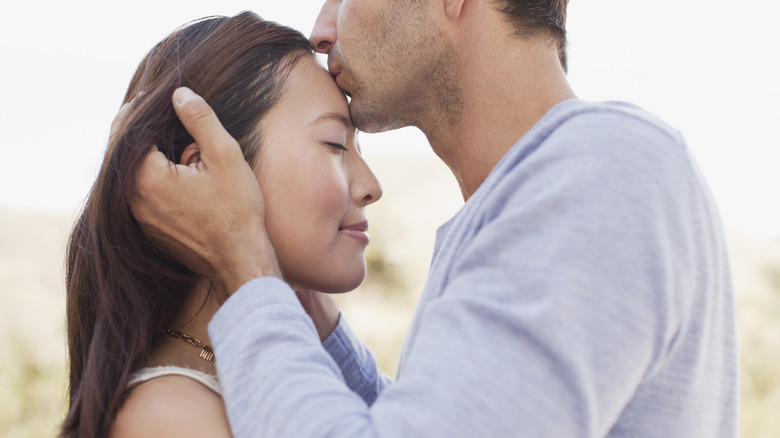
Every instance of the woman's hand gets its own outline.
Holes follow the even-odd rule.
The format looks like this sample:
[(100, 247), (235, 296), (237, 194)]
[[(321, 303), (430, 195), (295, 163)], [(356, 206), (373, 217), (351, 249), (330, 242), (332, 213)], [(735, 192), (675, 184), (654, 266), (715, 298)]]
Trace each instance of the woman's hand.
[(200, 159), (187, 166), (170, 162), (155, 146), (150, 149), (136, 177), (136, 195), (130, 206), (134, 217), (150, 237), (154, 238), (179, 257), (192, 269), (232, 293), (250, 279), (266, 276), (281, 277), (276, 255), (265, 230), (263, 198), (256, 177), (244, 159), (238, 143), (225, 130), (209, 105), (199, 96), (187, 88), (179, 88), (173, 94), (173, 106), (182, 123), (195, 140)]

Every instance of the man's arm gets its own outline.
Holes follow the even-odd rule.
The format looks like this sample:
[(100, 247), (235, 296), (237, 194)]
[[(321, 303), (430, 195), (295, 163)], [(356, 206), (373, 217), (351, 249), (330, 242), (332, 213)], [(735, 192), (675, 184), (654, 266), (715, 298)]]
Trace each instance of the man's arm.
[[(184, 110), (194, 99), (181, 99), (176, 109), (209, 158), (191, 171), (153, 157), (149, 161), (167, 175), (140, 179), (139, 204), (132, 207), (145, 227), (174, 236), (171, 245), (191, 254), (193, 265), (219, 278), (229, 291), (244, 284), (221, 308), (209, 328), (220, 365), (218, 369), (232, 430), (236, 436), (405, 436), (412, 435), (485, 436), (579, 436), (604, 435), (644, 376), (651, 375), (675, 338), (680, 309), (670, 308), (668, 289), (693, 256), (689, 232), (696, 229), (686, 202), (670, 205), (666, 199), (681, 200), (677, 192), (689, 189), (689, 170), (663, 165), (626, 167), (622, 161), (583, 161), (582, 174), (557, 167), (558, 158), (537, 163), (535, 174), (546, 172), (550, 178), (538, 187), (521, 180), (513, 196), (519, 203), (494, 219), (495, 232), (479, 232), (462, 251), (469, 268), (455, 271), (439, 297), (426, 307), (401, 379), (381, 393), (371, 406), (346, 386), (337, 363), (322, 349), (319, 333), (288, 285), (268, 275), (278, 268), (266, 249), (259, 254), (242, 250), (242, 240), (263, 236), (260, 194), (218, 208), (237, 209), (244, 219), (218, 218), (219, 229), (202, 232), (199, 225), (209, 222), (214, 199), (235, 197), (237, 186), (252, 190), (246, 179), (222, 185), (241, 164), (235, 144), (232, 150), (209, 146), (208, 135), (190, 124), (209, 126), (209, 112)], [(160, 209), (176, 222), (181, 211), (166, 204), (203, 189), (210, 193), (187, 213), (200, 219), (183, 218), (186, 232), (166, 230), (165, 222), (143, 209)], [(659, 192), (655, 184), (644, 185), (642, 190), (623, 190), (638, 175), (654, 181), (666, 181)], [(152, 192), (174, 186), (166, 197)], [(648, 132), (641, 140), (654, 143), (656, 138)], [(218, 242), (225, 233), (228, 244)]]
[[(680, 337), (690, 302), (690, 267), (699, 257), (695, 234), (701, 212), (684, 149), (659, 132), (649, 128), (627, 142), (606, 149), (561, 148), (558, 155), (547, 150), (532, 157), (529, 172), (508, 183), (506, 207), (484, 215), (479, 229), (456, 246), (452, 270), (442, 277), (443, 291), (422, 310), (419, 329), (410, 341), (406, 364), (396, 383), (384, 389), (370, 407), (345, 386), (337, 366), (321, 347), (315, 329), (285, 284), (266, 278), (247, 283), (220, 309), (208, 329), (220, 361), (219, 371), (232, 430), (240, 436), (606, 436), (644, 380), (655, 375)], [(590, 140), (609, 142), (616, 133), (604, 130), (604, 137)]]

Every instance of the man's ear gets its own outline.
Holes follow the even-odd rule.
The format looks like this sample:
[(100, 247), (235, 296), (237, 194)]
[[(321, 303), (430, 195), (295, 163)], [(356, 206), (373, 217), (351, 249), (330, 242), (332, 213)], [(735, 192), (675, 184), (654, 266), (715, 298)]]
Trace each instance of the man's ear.
[(200, 161), (200, 151), (197, 143), (193, 143), (189, 144), (182, 153), (179, 164), (187, 166), (201, 162)]
[(463, 5), (466, 0), (443, 0), (444, 2), (445, 11), (447, 15), (450, 19), (455, 19), (459, 18), (462, 10)]

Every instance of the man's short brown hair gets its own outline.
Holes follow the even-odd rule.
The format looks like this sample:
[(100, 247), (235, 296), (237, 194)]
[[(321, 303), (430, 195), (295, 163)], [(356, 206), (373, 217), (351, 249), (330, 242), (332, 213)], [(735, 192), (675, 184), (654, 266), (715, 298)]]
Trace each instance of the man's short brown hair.
[(508, 20), (515, 26), (515, 33), (521, 36), (531, 36), (543, 32), (547, 32), (554, 38), (557, 45), (559, 57), (563, 70), (567, 71), (566, 36), (566, 17), (568, 0), (497, 0), (501, 11), (508, 15)]

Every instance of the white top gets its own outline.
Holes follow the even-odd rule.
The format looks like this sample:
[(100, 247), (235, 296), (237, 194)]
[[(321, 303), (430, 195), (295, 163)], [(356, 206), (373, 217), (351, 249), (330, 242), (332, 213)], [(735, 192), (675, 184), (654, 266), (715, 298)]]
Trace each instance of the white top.
[(148, 367), (131, 374), (127, 386), (128, 390), (140, 384), (159, 377), (174, 375), (187, 377), (200, 383), (208, 388), (217, 394), (221, 396), (221, 390), (219, 382), (215, 376), (199, 371), (191, 369), (174, 366), (161, 366), (159, 367)]

